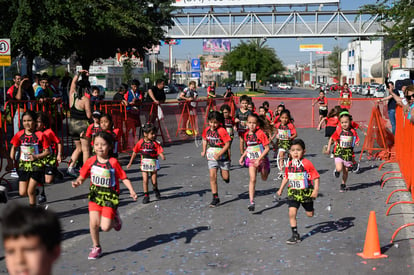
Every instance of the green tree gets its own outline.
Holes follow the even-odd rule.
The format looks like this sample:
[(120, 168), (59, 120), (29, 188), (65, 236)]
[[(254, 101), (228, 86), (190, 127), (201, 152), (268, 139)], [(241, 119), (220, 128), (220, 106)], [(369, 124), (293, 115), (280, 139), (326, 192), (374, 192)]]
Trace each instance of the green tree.
[(395, 50), (401, 48), (414, 49), (414, 31), (412, 27), (414, 27), (414, 0), (377, 0), (375, 4), (367, 5), (362, 6), (362, 13), (381, 14), (376, 20), (382, 23), (382, 25), (388, 34), (387, 38), (395, 41), (396, 42), (392, 50)]
[(335, 46), (332, 52), (328, 57), (329, 64), (330, 68), (330, 73), (337, 78), (338, 81), (340, 81), (341, 73), (341, 56), (342, 50), (340, 47), (336, 46)]
[(236, 71), (243, 71), (243, 79), (250, 79), (250, 73), (256, 73), (257, 80), (263, 80), (267, 79), (272, 75), (284, 70), (284, 66), (273, 49), (264, 44), (267, 41), (260, 39), (253, 39), (247, 43), (243, 41), (229, 53), (225, 54), (220, 70), (228, 71), (235, 75), (236, 75)]

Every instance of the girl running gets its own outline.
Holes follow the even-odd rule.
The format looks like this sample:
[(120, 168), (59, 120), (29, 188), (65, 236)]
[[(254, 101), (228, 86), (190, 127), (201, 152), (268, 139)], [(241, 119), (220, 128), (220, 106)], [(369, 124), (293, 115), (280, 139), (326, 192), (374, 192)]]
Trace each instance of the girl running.
[(230, 146), (231, 138), (223, 126), (224, 120), (222, 114), (216, 111), (211, 111), (208, 116), (209, 127), (203, 130), (203, 149), (200, 156), (207, 158), (210, 177), (210, 185), (213, 197), (210, 207), (215, 207), (221, 202), (218, 195), (217, 176), (217, 172), (220, 168), (222, 178), (226, 183), (230, 183), (230, 174), (229, 176), (230, 162), (228, 151)]
[[(317, 128), (318, 132), (320, 130), (323, 123), (326, 123), (325, 132), (325, 137), (327, 137), (329, 143), (329, 140), (332, 135), (336, 130), (339, 123), (339, 119), (338, 117), (341, 110), (340, 106), (335, 106), (335, 107), (331, 109), (326, 117), (321, 120)], [(328, 145), (324, 145), (323, 150), (323, 152), (327, 151)], [(331, 154), (331, 158), (333, 158), (333, 154)]]
[(285, 110), (285, 108), (284, 104), (279, 104), (277, 108), (274, 113), (274, 118), (273, 122), (275, 125), (278, 121), (279, 123), (279, 119), (281, 112)]
[(344, 108), (349, 109), (351, 106), (352, 93), (350, 89), (349, 88), (347, 83), (344, 83), (344, 84), (341, 90), (340, 95), (340, 104), (341, 108)]
[(340, 187), (340, 192), (346, 191), (346, 183), (348, 176), (348, 169), (353, 165), (352, 161), (353, 157), (353, 149), (355, 145), (359, 145), (359, 138), (357, 132), (351, 126), (352, 120), (352, 116), (347, 112), (341, 112), (339, 115), (339, 119), (341, 124), (341, 128), (336, 130), (329, 140), (326, 152), (328, 155), (330, 152), (330, 147), (334, 141), (335, 142), (334, 151), (335, 160), (335, 164), (334, 177), (339, 178), (341, 170), (343, 171), (342, 180)]
[(281, 112), (279, 118), (279, 122), (275, 126), (278, 132), (276, 136), (277, 140), (278, 153), (279, 161), (278, 166), (281, 170), (281, 172), (284, 165), (283, 161), (286, 153), (287, 155), (289, 150), (293, 139), (297, 137), (297, 133), (294, 125), (291, 123), (292, 119), (289, 110), (286, 109)]
[(319, 190), (319, 174), (310, 161), (304, 158), (305, 150), (305, 143), (300, 139), (292, 140), (292, 144), (290, 150), (291, 159), (285, 169), (284, 176), (281, 186), (277, 192), (280, 197), (287, 183), (288, 185), (288, 194), (289, 218), (292, 231), (292, 237), (285, 242), (288, 244), (295, 244), (301, 241), (300, 236), (297, 230), (297, 212), (301, 204), (304, 208), (308, 217), (313, 217), (314, 211), (313, 200), (317, 198)]
[(246, 133), (247, 129), (247, 118), (252, 112), (248, 110), (248, 106), (250, 99), (247, 95), (242, 95), (240, 98), (240, 108), (236, 110), (235, 117), (235, 123), (237, 123), (237, 128), (238, 134), (240, 141), (240, 152), (241, 156), (243, 154), (245, 149), (245, 145), (244, 134)]
[(92, 142), (93, 139), (96, 134), (97, 133), (101, 131), (100, 122), (101, 115), (102, 115), (100, 111), (97, 110), (92, 113), (93, 123), (88, 126), (85, 136)]
[(113, 228), (117, 231), (121, 230), (122, 224), (118, 210), (120, 189), (119, 178), (129, 190), (130, 197), (136, 202), (137, 196), (130, 181), (127, 177), (125, 172), (116, 158), (111, 156), (113, 150), (112, 146), (114, 142), (111, 134), (106, 132), (98, 132), (94, 139), (94, 150), (96, 154), (87, 160), (80, 171), (80, 175), (72, 185), (73, 189), (79, 186), (84, 182), (86, 178), (90, 177), (89, 200), (88, 209), (89, 207), (89, 224), (91, 237), (93, 246), (89, 254), (88, 259), (98, 259), (102, 254), (102, 249), (100, 245), (99, 228), (103, 231), (107, 232)]
[(324, 91), (320, 91), (319, 93), (319, 97), (315, 99), (314, 103), (311, 105), (314, 106), (317, 102), (319, 106), (319, 117), (318, 126), (322, 120), (327, 116), (328, 112), (328, 102), (326, 97)]
[[(43, 159), (45, 167), (45, 179), (44, 183), (49, 184), (53, 183), (54, 177), (55, 175), (59, 175), (63, 178), (63, 177), (57, 167), (61, 163), (62, 159), (62, 154), (63, 148), (62, 144), (60, 140), (56, 135), (49, 127), (49, 118), (46, 114), (42, 112), (38, 112), (36, 121), (37, 125), (37, 131), (41, 131), (45, 135), (49, 142), (50, 146), (49, 148), (50, 154)], [(43, 203), (47, 200), (44, 189), (44, 185), (42, 183), (42, 190), (38, 199), (39, 203)]]
[(106, 132), (111, 134), (113, 138), (114, 142), (113, 151), (113, 156), (117, 158), (119, 150), (118, 151), (119, 144), (121, 137), (120, 130), (117, 128), (114, 129), (114, 125), (111, 114), (102, 114), (102, 115), (100, 119), (100, 127), (102, 132)]
[(24, 129), (19, 131), (11, 140), (12, 147), (10, 153), (10, 157), (15, 163), (16, 159), (16, 153), (17, 149), (20, 149), (20, 157), (17, 171), (19, 178), (19, 196), (28, 196), (30, 206), (36, 206), (36, 186), (44, 181), (44, 164), (43, 159), (50, 154), (49, 148), (50, 144), (46, 136), (41, 132), (36, 130), (36, 124), (37, 116), (35, 112), (31, 111), (25, 111), (22, 116), (22, 124)]
[(267, 180), (270, 170), (270, 164), (267, 155), (269, 151), (269, 140), (263, 130), (264, 122), (255, 114), (249, 114), (247, 122), (248, 128), (248, 132), (246, 132), (244, 137), (247, 146), (246, 150), (241, 157), (239, 161), (240, 165), (243, 165), (246, 157), (249, 170), (249, 174), (250, 178), (249, 183), (249, 200), (248, 211), (255, 211), (255, 203), (254, 199), (255, 195), (255, 189), (257, 173), (259, 172), (263, 181)]
[(159, 143), (155, 140), (156, 132), (156, 127), (152, 124), (144, 124), (143, 133), (144, 137), (135, 145), (133, 149), (133, 153), (127, 166), (128, 170), (131, 166), (133, 161), (139, 152), (141, 155), (141, 162), (140, 167), (142, 172), (144, 197), (142, 201), (143, 204), (146, 204), (150, 202), (150, 198), (148, 190), (148, 182), (150, 177), (151, 179), (154, 194), (159, 201), (162, 197), (158, 188), (157, 179), (157, 170), (159, 170), (159, 166), (158, 157), (159, 156), (164, 160), (166, 159), (163, 153), (163, 149)]
[(220, 111), (223, 115), (224, 119), (224, 127), (229, 135), (231, 139), (228, 151), (229, 159), (231, 163), (231, 145), (234, 138), (234, 135), (235, 121), (233, 117), (231, 117), (231, 108), (229, 105), (225, 104), (223, 104), (220, 109)]

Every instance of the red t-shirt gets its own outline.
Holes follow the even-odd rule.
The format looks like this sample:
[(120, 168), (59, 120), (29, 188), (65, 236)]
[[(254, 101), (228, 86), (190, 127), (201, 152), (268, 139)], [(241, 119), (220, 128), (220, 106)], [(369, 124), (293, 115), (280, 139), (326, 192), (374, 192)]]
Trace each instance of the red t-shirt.
[(327, 122), (326, 123), (326, 127), (337, 127), (339, 123), (339, 120), (337, 116), (333, 116), (335, 117), (326, 118)]
[(224, 126), (227, 132), (230, 136), (231, 138), (234, 134), (234, 128), (233, 128), (235, 124), (235, 121), (233, 117), (228, 117), (230, 118), (225, 118), (224, 121)]
[(352, 92), (348, 89), (345, 90), (344, 88), (342, 91), (341, 89), (340, 97), (343, 98), (352, 98)]
[(43, 133), (49, 141), (50, 145), (50, 149), (51, 153), (56, 153), (56, 144), (57, 144), (61, 143), (61, 141), (56, 135), (53, 130), (49, 128), (49, 129), (44, 130)]
[(276, 123), (275, 128), (277, 129), (278, 133), (278, 139), (283, 140), (290, 140), (293, 135), (297, 134), (295, 127), (292, 123), (289, 122), (288, 124), (284, 125), (281, 124), (281, 122), (277, 122), (279, 123)]
[(218, 147), (223, 148), (225, 145), (225, 143), (231, 141), (231, 137), (230, 136), (227, 132), (225, 128), (220, 126), (215, 130), (211, 130), (210, 127), (205, 128), (202, 134), (203, 139), (207, 141), (207, 145), (210, 147)]
[[(292, 174), (290, 178), (303, 178), (305, 181), (305, 187), (309, 188), (310, 187), (314, 185), (313, 181), (321, 177), (313, 165), (310, 161), (304, 158), (300, 161), (301, 165), (295, 166), (297, 165), (292, 165), (292, 161), (289, 161), (288, 165), (285, 168), (285, 178), (289, 178), (289, 174), (304, 173), (303, 177), (292, 177)], [(292, 182), (290, 180), (289, 183), (288, 188), (293, 187), (291, 186)]]
[(354, 147), (356, 142), (359, 142), (359, 137), (355, 129), (351, 128), (350, 130), (346, 131), (340, 128), (337, 128), (333, 135), (331, 137), (336, 143), (337, 141), (337, 146), (339, 146), (343, 148), (352, 148)]
[(247, 147), (251, 146), (260, 145), (260, 144), (264, 146), (268, 145), (269, 144), (269, 140), (266, 134), (261, 129), (257, 129), (254, 133), (250, 134), (251, 133), (247, 132), (244, 134), (244, 138), (246, 142)]
[[(12, 138), (11, 143), (15, 148), (20, 147), (20, 160), (26, 162), (30, 161), (29, 158), (29, 154), (41, 154), (44, 149), (49, 147), (50, 143), (46, 136), (40, 131), (36, 131), (36, 132), (29, 135), (26, 134), (24, 129), (21, 130)], [(41, 160), (35, 160), (36, 162)]]
[(88, 126), (85, 136), (89, 138), (91, 138), (97, 133), (100, 131), (100, 126), (96, 127), (95, 126), (93, 122), (92, 124)]
[(327, 105), (328, 103), (328, 102), (326, 97), (320, 98), (322, 97), (318, 97), (316, 100), (318, 101), (318, 104), (323, 105)]
[(158, 142), (154, 141), (145, 142), (143, 138), (137, 142), (133, 149), (133, 152), (138, 153), (136, 154), (141, 153), (141, 157), (144, 158), (157, 159), (158, 156), (162, 153), (163, 153), (163, 149), (161, 145)]
[(94, 185), (102, 187), (110, 188), (115, 191), (119, 194), (120, 190), (119, 183), (119, 179), (123, 180), (127, 178), (126, 174), (117, 159), (112, 157), (105, 163), (101, 163), (97, 160), (97, 156), (92, 156), (94, 157), (89, 158), (86, 162), (82, 167), (80, 171), (80, 176), (85, 179), (91, 177), (90, 185)]

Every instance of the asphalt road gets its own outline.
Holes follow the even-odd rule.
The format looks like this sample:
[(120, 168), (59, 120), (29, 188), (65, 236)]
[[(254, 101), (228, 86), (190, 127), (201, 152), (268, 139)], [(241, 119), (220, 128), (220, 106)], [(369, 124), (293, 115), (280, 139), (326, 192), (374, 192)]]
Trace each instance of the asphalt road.
[[(311, 160), (321, 176), (320, 194), (315, 203), (315, 217), (307, 218), (302, 207), (298, 212), (298, 230), (303, 239), (301, 243), (291, 246), (284, 243), (291, 235), (288, 217), (288, 208), (285, 201), (286, 191), (280, 200), (275, 194), (281, 182), (277, 177), (277, 168), (272, 160), (270, 178), (265, 182), (258, 179), (256, 195), (256, 211), (248, 212), (248, 170), (236, 164), (239, 157), (237, 136), (232, 146), (232, 157), (231, 181), (228, 185), (218, 179), (221, 205), (213, 209), (208, 207), (211, 199), (207, 161), (200, 156), (201, 149), (191, 139), (181, 144), (164, 147), (167, 161), (162, 161), (158, 179), (163, 200), (157, 201), (151, 193), (151, 203), (142, 205), (142, 179), (137, 162), (126, 172), (139, 196), (137, 203), (129, 198), (126, 187), (121, 184), (120, 211), (124, 226), (120, 232), (100, 232), (101, 242), (104, 254), (99, 260), (87, 260), (91, 242), (89, 233), (87, 201), (88, 183), (74, 190), (69, 178), (46, 187), (48, 208), (57, 211), (64, 229), (61, 256), (54, 268), (54, 274), (366, 274), (410, 274), (413, 269), (414, 232), (412, 228), (404, 229), (398, 236), (394, 245), (388, 244), (395, 229), (412, 220), (414, 207), (407, 205), (394, 208), (389, 217), (384, 216), (387, 209), (385, 200), (390, 191), (403, 187), (404, 182), (392, 181), (381, 190), (379, 184), (380, 172), (376, 169), (380, 161), (368, 161), (365, 156), (361, 163), (361, 174), (350, 174), (348, 183), (349, 192), (339, 193), (339, 180), (333, 177), (334, 161), (320, 152), (326, 141), (322, 132), (311, 129), (298, 129), (299, 137), (304, 139), (307, 147), (306, 158)], [(369, 212), (376, 211), (378, 229), (382, 250), (389, 258), (374, 260), (364, 260), (355, 254), (363, 250)], [(13, 182), (14, 190), (9, 193), (10, 200), (27, 204), (27, 198), (19, 198), (17, 194), (17, 183)], [(6, 273), (4, 251), (0, 248), (0, 273)], [(392, 197), (392, 202), (411, 199), (406, 193), (398, 193)], [(130, 156), (122, 153), (119, 159), (125, 168)], [(384, 171), (396, 169), (389, 164)], [(0, 205), (1, 211), (8, 205)], [(359, 157), (359, 148), (355, 151)]]

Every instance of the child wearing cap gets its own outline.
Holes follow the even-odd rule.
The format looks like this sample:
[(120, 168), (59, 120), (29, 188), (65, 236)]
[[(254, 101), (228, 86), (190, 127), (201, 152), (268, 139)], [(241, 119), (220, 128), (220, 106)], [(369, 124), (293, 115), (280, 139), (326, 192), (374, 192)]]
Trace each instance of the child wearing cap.
[(88, 126), (85, 136), (87, 138), (91, 141), (91, 145), (92, 145), (92, 141), (94, 137), (100, 130), (100, 119), (102, 115), (100, 111), (95, 111), (92, 113), (93, 123)]

